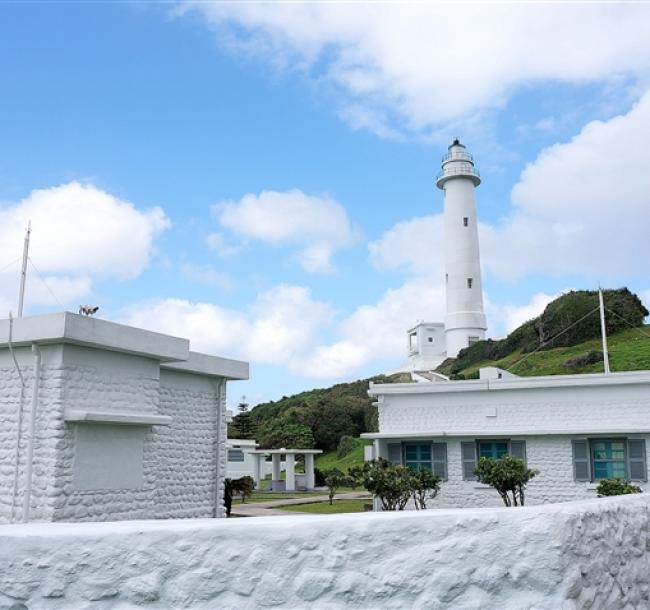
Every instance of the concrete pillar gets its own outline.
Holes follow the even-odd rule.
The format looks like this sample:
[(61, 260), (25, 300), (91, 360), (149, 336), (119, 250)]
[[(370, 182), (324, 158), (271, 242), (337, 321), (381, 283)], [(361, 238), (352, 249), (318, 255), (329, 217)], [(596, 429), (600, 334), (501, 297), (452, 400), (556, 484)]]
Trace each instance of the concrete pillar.
[(286, 482), (285, 487), (286, 491), (295, 491), (295, 454), (287, 454), (285, 458), (286, 470)]
[(313, 490), (315, 486), (314, 465), (314, 454), (304, 454), (305, 462), (306, 484), (307, 491)]
[(264, 456), (260, 454), (252, 454), (253, 460), (253, 477), (256, 483), (256, 487), (259, 489), (262, 478), (262, 461), (264, 458)]
[(280, 478), (281, 467), (280, 469), (281, 455), (273, 453), (272, 456), (272, 475), (271, 477), (272, 481), (279, 481), (281, 477)]

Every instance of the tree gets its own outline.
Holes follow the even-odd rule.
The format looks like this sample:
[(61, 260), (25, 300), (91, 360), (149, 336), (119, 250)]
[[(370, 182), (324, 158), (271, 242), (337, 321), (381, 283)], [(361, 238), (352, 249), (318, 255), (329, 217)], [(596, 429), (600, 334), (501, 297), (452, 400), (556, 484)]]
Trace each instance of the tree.
[(423, 510), (427, 508), (426, 504), (428, 500), (435, 498), (439, 491), (441, 482), (440, 477), (436, 475), (429, 469), (421, 469), (419, 470), (413, 470), (411, 474), (411, 485), (412, 495), (416, 509), (421, 509)]
[(241, 496), (242, 503), (245, 503), (246, 499), (251, 496), (255, 488), (255, 480), (250, 476), (246, 475), (238, 479), (232, 480), (232, 489), (233, 495), (237, 494)]
[(272, 420), (264, 421), (258, 430), (258, 440), (260, 445), (264, 448), (298, 448), (309, 449), (314, 447), (314, 440), (312, 432), (310, 428), (296, 421), (291, 412), (285, 415)]
[(249, 409), (249, 405), (246, 401), (246, 397), (244, 395), (237, 407), (239, 412), (233, 419), (231, 426), (230, 436), (234, 438), (251, 439), (255, 439), (256, 435), (256, 423)]
[(525, 498), (524, 491), (527, 483), (540, 472), (534, 469), (528, 469), (523, 460), (514, 458), (508, 454), (499, 459), (488, 457), (481, 457), (474, 472), (479, 482), (492, 486), (496, 489), (506, 506), (523, 506)]
[(350, 476), (346, 475), (337, 468), (326, 471), (324, 474), (325, 478), (325, 483), (329, 490), (329, 504), (332, 505), (336, 491), (341, 487), (356, 487), (356, 480)]
[(612, 496), (629, 494), (642, 493), (642, 488), (632, 484), (628, 481), (617, 478), (605, 479), (600, 481), (597, 488), (597, 493), (598, 497)]
[(349, 474), (365, 488), (379, 499), (383, 510), (390, 511), (403, 510), (411, 497), (413, 493), (412, 471), (402, 466), (393, 465), (382, 457), (365, 463), (361, 466), (351, 468)]

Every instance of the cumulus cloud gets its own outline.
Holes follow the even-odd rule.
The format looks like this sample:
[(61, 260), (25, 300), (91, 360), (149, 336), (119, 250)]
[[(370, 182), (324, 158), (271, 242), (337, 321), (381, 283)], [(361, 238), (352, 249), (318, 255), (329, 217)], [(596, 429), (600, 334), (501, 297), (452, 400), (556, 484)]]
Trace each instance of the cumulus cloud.
[[(618, 280), (646, 273), (646, 262), (650, 257), (650, 216), (647, 211), (650, 200), (650, 174), (647, 170), (647, 143), (650, 139), (650, 93), (647, 93), (628, 113), (608, 120), (590, 122), (569, 142), (556, 144), (542, 151), (534, 161), (526, 167), (512, 191), (511, 213), (497, 224), (480, 223), (479, 232), (483, 267), (500, 279), (512, 281), (534, 273), (557, 275), (582, 275), (591, 279)], [(442, 215), (432, 215), (398, 223), (369, 245), (370, 260), (378, 269), (401, 269), (412, 274), (430, 273), (442, 277), (444, 259)]]
[[(308, 195), (297, 189), (284, 192), (264, 191), (259, 194), (247, 194), (238, 201), (226, 201), (213, 206), (213, 213), (222, 227), (229, 230), (237, 236), (245, 240), (257, 240), (274, 246), (285, 245), (297, 247), (297, 259), (306, 271), (318, 273), (329, 273), (333, 271), (332, 257), (335, 251), (351, 245), (355, 239), (355, 234), (344, 207), (339, 203), (327, 196)], [(211, 237), (216, 243), (216, 247), (222, 247), (224, 238)]]
[[(203, 16), (209, 26), (218, 33), (219, 40), (238, 53), (260, 58), (278, 69), (298, 70), (317, 83), (325, 82), (339, 92), (339, 114), (353, 126), (369, 129), (381, 136), (391, 136), (396, 126), (410, 131), (458, 125), (505, 104), (513, 94), (536, 83), (606, 84), (614, 80), (638, 82), (648, 78), (650, 47), (646, 26), (650, 13), (650, 7), (643, 4), (511, 4), (423, 3), (406, 5), (398, 3), (208, 3), (189, 0), (181, 3), (181, 12), (194, 11)], [(605, 39), (607, 44), (593, 43)]]
[(542, 292), (537, 293), (532, 296), (529, 302), (522, 305), (493, 303), (488, 300), (486, 303), (486, 312), (490, 322), (494, 321), (493, 327), (490, 334), (493, 336), (500, 334), (506, 335), (511, 332), (524, 323), (540, 315), (549, 303), (559, 297), (564, 291), (554, 294), (549, 294)]
[[(27, 291), (29, 305), (66, 305), (91, 293), (93, 278), (109, 278), (126, 279), (138, 276), (149, 263), (154, 249), (154, 239), (171, 224), (160, 207), (140, 211), (131, 203), (120, 199), (92, 185), (71, 182), (60, 186), (32, 191), (26, 198), (16, 203), (0, 204), (0, 262), (15, 260), (21, 256), (25, 229), (30, 220), (32, 227), (32, 238), (30, 244), (30, 257), (37, 269), (29, 267)], [(0, 272), (0, 292), (8, 303), (13, 303), (18, 291), (18, 262)]]
[(194, 302), (183, 299), (158, 299), (134, 304), (121, 313), (120, 319), (125, 323), (191, 339), (192, 349), (237, 358), (242, 358), (258, 363), (287, 365), (291, 371), (302, 370), (302, 360), (315, 344), (319, 330), (333, 319), (334, 311), (328, 304), (314, 300), (309, 290), (303, 287), (282, 284), (261, 293), (250, 307), (243, 311), (225, 308), (210, 303)]

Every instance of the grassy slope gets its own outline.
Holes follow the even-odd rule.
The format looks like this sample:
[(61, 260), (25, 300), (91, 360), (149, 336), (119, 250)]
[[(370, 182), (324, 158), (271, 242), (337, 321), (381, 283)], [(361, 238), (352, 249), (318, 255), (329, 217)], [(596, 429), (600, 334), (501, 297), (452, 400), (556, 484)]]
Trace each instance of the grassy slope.
[[(600, 339), (595, 339), (570, 347), (558, 348), (543, 350), (527, 355), (517, 351), (504, 358), (495, 361), (487, 360), (474, 364), (459, 372), (466, 377), (476, 374), (480, 367), (489, 366), (496, 366), (506, 369), (510, 369), (515, 374), (525, 376), (589, 373), (603, 372), (603, 362), (577, 367), (568, 367), (564, 365), (565, 361), (572, 357), (582, 355), (592, 350), (602, 350), (602, 345)], [(610, 367), (613, 372), (623, 371), (650, 369), (650, 324), (638, 329), (631, 329), (611, 335), (608, 340)], [(525, 357), (519, 364), (515, 363)]]
[(340, 459), (335, 451), (325, 453), (316, 456), (315, 463), (315, 467), (324, 472), (324, 471), (336, 468), (347, 474), (348, 469), (353, 466), (358, 465), (363, 463), (363, 446), (372, 444), (371, 440), (357, 439), (357, 445), (350, 453)]

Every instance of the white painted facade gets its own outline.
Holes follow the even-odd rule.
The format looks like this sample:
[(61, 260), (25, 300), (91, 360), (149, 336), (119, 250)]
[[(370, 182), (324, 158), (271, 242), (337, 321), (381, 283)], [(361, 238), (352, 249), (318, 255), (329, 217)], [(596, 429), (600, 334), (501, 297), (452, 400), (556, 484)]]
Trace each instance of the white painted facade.
[(494, 489), (476, 483), (471, 474), (481, 448), (486, 449), (491, 442), (507, 443), (509, 452), (525, 458), (529, 467), (538, 469), (540, 473), (528, 486), (527, 503), (534, 504), (590, 498), (596, 495), (597, 480), (596, 469), (604, 466), (593, 461), (597, 442), (616, 442), (624, 445), (626, 474), (645, 490), (647, 486), (647, 464), (650, 458), (650, 371), (604, 374), (539, 377), (518, 377), (492, 369), (486, 378), (477, 380), (396, 384), (371, 384), (369, 394), (376, 397), (379, 414), (379, 432), (362, 435), (375, 440), (373, 456), (401, 463), (407, 462), (406, 447), (431, 446), (438, 462), (431, 466), (445, 478), (441, 492), (432, 505), (439, 507), (466, 507), (499, 505), (501, 501)]
[[(251, 452), (257, 449), (257, 444), (255, 440), (249, 439), (235, 439), (227, 438), (228, 454), (228, 458), (226, 470), (226, 478), (237, 479), (245, 476), (249, 476), (255, 478), (257, 463), (258, 461)], [(272, 472), (272, 467), (271, 462), (261, 461), (260, 465), (261, 477), (264, 478)], [(280, 470), (284, 470), (283, 465)]]
[(131, 522), (88, 524), (55, 523), (0, 526), (0, 607), (52, 610), (150, 608), (217, 609), (361, 609), (512, 610), (645, 609), (649, 607), (650, 561), (650, 496), (644, 494), (571, 503), (515, 508), (395, 512), (239, 519)]
[[(187, 340), (65, 312), (13, 320), (11, 343), (16, 363), (9, 349), (9, 320), (0, 320), (0, 475), (0, 521), (21, 521), (25, 514), (30, 521), (84, 521), (221, 516), (226, 462), (226, 380), (248, 378), (248, 363), (190, 352)], [(32, 409), (35, 413), (33, 436), (31, 432)]]

